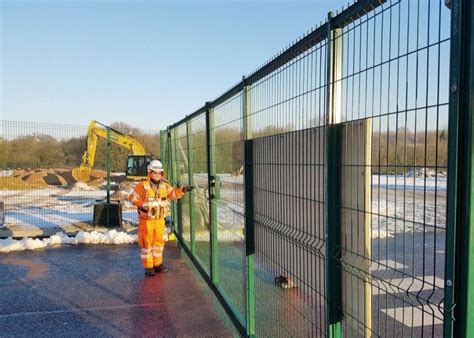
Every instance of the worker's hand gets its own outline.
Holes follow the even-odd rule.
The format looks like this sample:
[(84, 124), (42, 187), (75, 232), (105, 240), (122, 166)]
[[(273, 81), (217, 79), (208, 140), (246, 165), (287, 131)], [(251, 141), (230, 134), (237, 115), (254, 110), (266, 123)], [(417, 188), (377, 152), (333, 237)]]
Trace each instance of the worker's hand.
[(191, 191), (195, 188), (191, 185), (187, 185), (189, 186), (185, 186), (181, 188), (184, 193), (187, 192)]

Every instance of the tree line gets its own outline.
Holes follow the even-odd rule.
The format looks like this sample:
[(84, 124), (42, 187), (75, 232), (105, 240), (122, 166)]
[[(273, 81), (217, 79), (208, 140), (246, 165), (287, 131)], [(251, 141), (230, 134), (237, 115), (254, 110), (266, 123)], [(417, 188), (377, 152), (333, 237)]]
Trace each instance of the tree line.
[[(402, 174), (420, 168), (428, 167), (440, 171), (446, 171), (447, 163), (448, 132), (446, 128), (437, 131), (433, 130), (413, 132), (405, 128), (401, 128), (396, 131), (386, 132), (372, 131), (371, 157), (372, 173)], [(244, 161), (243, 135), (238, 129), (228, 128), (222, 128), (215, 131), (214, 139), (215, 164), (217, 173), (238, 173)], [(206, 137), (204, 131), (191, 136), (190, 148), (191, 162), (193, 166), (193, 172), (207, 172), (207, 158)], [(187, 142), (185, 137), (175, 139), (173, 146), (174, 151), (173, 155), (179, 174), (187, 174)], [(291, 130), (283, 128), (269, 127), (253, 133), (254, 139), (271, 135), (285, 134)]]
[[(382, 173), (401, 174), (417, 167), (438, 167), (439, 171), (444, 171), (447, 164), (447, 149), (448, 133), (446, 128), (437, 131), (433, 130), (416, 133), (405, 128), (401, 128), (395, 131), (386, 132), (372, 131), (371, 157), (372, 173)], [(86, 136), (66, 139), (58, 139), (52, 136), (35, 134), (15, 138), (10, 140), (0, 137), (0, 168), (76, 167), (80, 165), (86, 148)], [(243, 162), (243, 136), (240, 129), (230, 128), (220, 128), (215, 131), (215, 164), (217, 173), (236, 173), (241, 169)], [(159, 158), (160, 152), (160, 144), (159, 133), (148, 133), (120, 122), (115, 122), (111, 127), (135, 138), (141, 143), (153, 158)], [(191, 161), (194, 172), (207, 172), (207, 145), (205, 132), (197, 132), (191, 135), (189, 145), (191, 149)], [(188, 157), (188, 144), (185, 136), (176, 138), (173, 145), (176, 168), (183, 174), (187, 173)], [(121, 172), (125, 171), (126, 162), (129, 150), (112, 143), (111, 148), (111, 170)], [(97, 148), (94, 169), (105, 169), (106, 161), (106, 139), (99, 138)], [(290, 130), (284, 128), (268, 127), (254, 133), (255, 138), (285, 133)]]
[(417, 167), (424, 167), (433, 169), (437, 168), (440, 171), (446, 171), (448, 156), (448, 133), (447, 129), (442, 129), (437, 131), (431, 130), (424, 132), (414, 132), (404, 128), (401, 128), (396, 131), (379, 133), (374, 131), (372, 135), (372, 156), (371, 160), (372, 166), (372, 172), (378, 173), (402, 174)]
[[(0, 138), (0, 168), (4, 169), (29, 168), (57, 168), (68, 167), (72, 168), (77, 167), (82, 163), (82, 157), (86, 149), (87, 143), (87, 136), (64, 139), (58, 139), (50, 135), (35, 134), (17, 137), (9, 140), (5, 138)], [(139, 141), (153, 158), (158, 158), (160, 145), (159, 132), (153, 133), (145, 132), (121, 122), (111, 123), (111, 127), (125, 134), (130, 135)], [(111, 171), (120, 172), (125, 172), (127, 158), (131, 151), (111, 142)], [(106, 169), (106, 159), (107, 147), (105, 138), (98, 138), (94, 169)]]

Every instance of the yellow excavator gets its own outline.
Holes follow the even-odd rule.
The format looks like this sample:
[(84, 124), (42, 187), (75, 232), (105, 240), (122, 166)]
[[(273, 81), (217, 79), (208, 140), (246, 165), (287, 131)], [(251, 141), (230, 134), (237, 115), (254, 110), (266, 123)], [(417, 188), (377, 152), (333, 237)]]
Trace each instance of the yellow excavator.
[(94, 165), (97, 146), (97, 142), (99, 137), (107, 139), (107, 130), (110, 130), (110, 141), (128, 149), (132, 153), (128, 157), (126, 171), (127, 178), (131, 180), (139, 180), (147, 177), (147, 166), (152, 159), (150, 155), (147, 154), (142, 144), (134, 138), (124, 134), (119, 131), (104, 125), (94, 120), (90, 122), (88, 129), (86, 150), (82, 158), (82, 163), (79, 168), (75, 168), (72, 173), (76, 180), (84, 182), (89, 181), (91, 170)]

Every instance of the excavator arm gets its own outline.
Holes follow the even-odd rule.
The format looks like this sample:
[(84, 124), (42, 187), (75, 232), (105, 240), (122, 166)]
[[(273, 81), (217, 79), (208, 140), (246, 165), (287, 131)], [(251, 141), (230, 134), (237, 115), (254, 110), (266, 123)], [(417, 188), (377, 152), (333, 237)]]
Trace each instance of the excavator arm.
[[(98, 139), (101, 138), (107, 139), (107, 128), (110, 132), (110, 140), (115, 143), (129, 150), (134, 155), (133, 158), (137, 158), (141, 157), (145, 158), (147, 157), (145, 149), (137, 140), (114, 129), (106, 126), (94, 120), (90, 122), (88, 130), (86, 150), (82, 157), (82, 163), (79, 168), (73, 171), (73, 176), (80, 181), (85, 181), (89, 180), (91, 170), (94, 165), (95, 161)], [(138, 176), (133, 178), (139, 178)]]

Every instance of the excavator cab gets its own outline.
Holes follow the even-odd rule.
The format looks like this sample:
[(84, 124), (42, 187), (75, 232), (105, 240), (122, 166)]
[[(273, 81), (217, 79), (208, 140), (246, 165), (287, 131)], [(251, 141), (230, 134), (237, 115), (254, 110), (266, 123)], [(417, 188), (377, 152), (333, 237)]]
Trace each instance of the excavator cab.
[(127, 162), (126, 175), (128, 179), (132, 179), (137, 180), (142, 179), (147, 176), (147, 168), (148, 164), (152, 161), (152, 157), (148, 155), (129, 155)]

